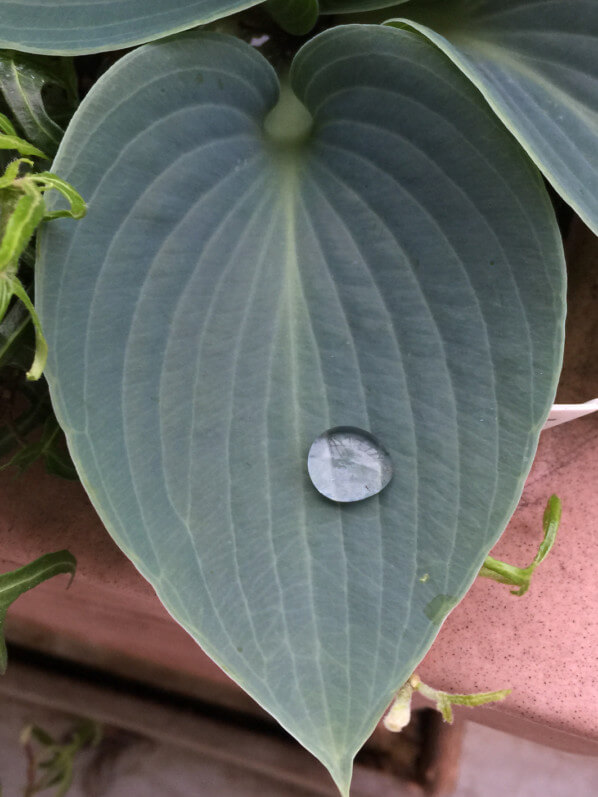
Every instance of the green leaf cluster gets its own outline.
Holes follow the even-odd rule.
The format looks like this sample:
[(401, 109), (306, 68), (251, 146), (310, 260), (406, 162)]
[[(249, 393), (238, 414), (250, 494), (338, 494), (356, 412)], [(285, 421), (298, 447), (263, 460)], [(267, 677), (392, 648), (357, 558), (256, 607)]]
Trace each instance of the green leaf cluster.
[(57, 58), (37, 56), (10, 50), (0, 51), (0, 96), (1, 110), (18, 125), (26, 139), (49, 156), (53, 157), (62, 138), (64, 130), (78, 104), (77, 78), (71, 58)]
[(53, 797), (65, 797), (72, 784), (77, 756), (84, 749), (98, 745), (102, 737), (102, 727), (93, 720), (83, 719), (78, 722), (64, 740), (57, 740), (44, 729), (36, 725), (25, 726), (21, 734), (21, 742), (28, 758), (28, 782), (23, 793), (24, 797), (28, 797), (53, 788)]
[[(0, 471), (13, 467), (18, 469), (21, 473), (31, 466), (35, 462), (41, 459), (44, 463), (47, 472), (65, 479), (74, 480), (77, 476), (73, 463), (65, 450), (62, 431), (57, 421), (49, 409), (42, 405), (45, 412), (45, 416), (40, 434), (35, 438), (19, 446), (18, 450), (0, 466)], [(20, 440), (29, 432), (39, 413), (39, 406), (32, 404), (17, 421), (16, 426)], [(7, 450), (12, 450), (15, 446), (11, 439)], [(2, 447), (0, 442), (0, 452), (4, 453)], [(6, 430), (9, 435), (11, 430)]]
[[(44, 221), (67, 216), (75, 219), (82, 218), (86, 211), (85, 204), (79, 194), (66, 182), (50, 172), (22, 172), (23, 168), (34, 166), (29, 158), (19, 158), (9, 163), (0, 179), (0, 322), (4, 318), (12, 297), (16, 296), (26, 307), (34, 324), (36, 339), (35, 357), (26, 377), (32, 380), (39, 379), (45, 365), (47, 354), (47, 346), (38, 316), (25, 288), (17, 275), (20, 259), (39, 225)], [(17, 137), (15, 129), (7, 118), (0, 114), (0, 148), (15, 150), (21, 154), (45, 157), (43, 153), (27, 142)], [(69, 208), (48, 212), (43, 195), (49, 189), (56, 189), (69, 202)]]
[[(76, 79), (71, 60), (26, 55), (13, 51), (0, 52), (0, 107), (7, 113), (0, 113), (0, 159), (5, 171), (0, 180), (0, 250), (2, 262), (0, 281), (0, 380), (4, 401), (0, 415), (0, 457), (14, 456), (5, 464), (14, 464), (22, 470), (41, 455), (48, 471), (73, 478), (75, 474), (51, 408), (46, 383), (40, 381), (35, 386), (25, 384), (21, 375), (24, 370), (32, 377), (40, 376), (45, 357), (45, 341), (38, 321), (30, 323), (36, 316), (31, 302), (33, 277), (34, 251), (33, 238), (37, 225), (49, 217), (44, 211), (43, 192), (52, 186), (66, 192), (75, 216), (85, 211), (80, 197), (42, 168), (49, 162), (47, 153), (54, 154), (63, 133), (61, 126), (68, 122), (77, 103)], [(15, 125), (25, 133), (26, 139), (20, 135)], [(27, 156), (14, 160), (14, 154)]]

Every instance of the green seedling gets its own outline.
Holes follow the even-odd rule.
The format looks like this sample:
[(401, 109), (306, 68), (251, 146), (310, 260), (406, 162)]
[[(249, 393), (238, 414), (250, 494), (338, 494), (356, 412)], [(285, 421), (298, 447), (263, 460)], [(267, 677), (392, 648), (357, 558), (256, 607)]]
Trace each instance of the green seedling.
[[(79, 219), (85, 215), (86, 207), (82, 198), (74, 188), (57, 176), (48, 171), (36, 172), (31, 171), (34, 164), (30, 158), (22, 157), (9, 163), (0, 179), (0, 322), (4, 316), (14, 295), (27, 309), (34, 325), (36, 342), (35, 355), (26, 377), (31, 380), (39, 379), (43, 371), (47, 357), (47, 346), (39, 318), (26, 290), (17, 275), (20, 259), (41, 222), (64, 217)], [(46, 159), (43, 152), (17, 136), (14, 128), (6, 116), (0, 113), (0, 149), (16, 150), (20, 155), (29, 155)], [(69, 204), (69, 208), (48, 212), (43, 196), (50, 188), (59, 191)]]
[(27, 772), (27, 783), (22, 797), (29, 797), (51, 788), (56, 788), (52, 797), (64, 797), (72, 785), (75, 761), (79, 753), (86, 748), (95, 746), (100, 742), (102, 735), (102, 728), (97, 722), (87, 719), (79, 721), (63, 741), (56, 740), (48, 732), (36, 725), (27, 725), (21, 733), (21, 743), (24, 748), (28, 763)]
[(480, 576), (492, 579), (501, 583), (517, 587), (515, 590), (511, 590), (511, 594), (518, 596), (524, 595), (529, 589), (532, 576), (537, 566), (544, 560), (554, 544), (561, 519), (562, 506), (560, 500), (556, 495), (552, 495), (548, 500), (543, 517), (543, 528), (544, 538), (533, 561), (527, 568), (521, 568), (496, 559), (491, 556), (487, 556), (479, 573)]
[(468, 707), (475, 707), (485, 704), (504, 700), (510, 693), (512, 689), (506, 689), (490, 692), (466, 694), (453, 694), (434, 689), (423, 683), (417, 674), (413, 674), (398, 692), (391, 706), (383, 720), (384, 725), (389, 731), (400, 732), (410, 721), (411, 702), (414, 691), (418, 691), (424, 697), (435, 703), (445, 722), (452, 723), (454, 718), (452, 706), (456, 705)]

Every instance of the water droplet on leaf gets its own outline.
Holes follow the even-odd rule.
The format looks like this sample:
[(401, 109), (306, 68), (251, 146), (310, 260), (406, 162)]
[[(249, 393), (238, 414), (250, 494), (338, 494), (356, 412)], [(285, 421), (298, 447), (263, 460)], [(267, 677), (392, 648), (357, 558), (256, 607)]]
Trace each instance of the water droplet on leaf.
[(372, 434), (356, 427), (342, 426), (329, 429), (314, 440), (308, 455), (308, 471), (313, 484), (320, 493), (331, 500), (339, 502), (352, 502), (362, 500), (377, 494), (387, 486), (393, 476), (393, 468), (390, 456), (386, 450)]

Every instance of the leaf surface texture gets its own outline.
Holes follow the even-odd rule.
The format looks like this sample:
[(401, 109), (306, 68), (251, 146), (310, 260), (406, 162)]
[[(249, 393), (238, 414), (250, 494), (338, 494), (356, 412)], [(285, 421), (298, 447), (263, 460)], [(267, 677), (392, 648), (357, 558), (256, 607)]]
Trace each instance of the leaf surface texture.
[(410, 23), (444, 51), (478, 88), (507, 127), (515, 136), (554, 187), (598, 235), (598, 3), (594, 0), (430, 0), (413, 0), (404, 6), (405, 18), (401, 21)]
[(257, 4), (259, 0), (0, 0), (0, 48), (15, 49), (28, 52), (63, 55), (108, 51), (128, 47), (162, 37), (219, 19)]
[[(54, 403), (82, 478), (110, 533), (152, 584), (168, 609), (213, 659), (325, 764), (346, 795), (352, 760), (393, 696), (426, 652), (449, 609), (463, 596), (516, 505), (555, 389), (561, 354), (564, 307), (563, 260), (558, 232), (541, 177), (477, 92), (441, 52), (419, 35), (387, 27), (344, 26), (318, 35), (296, 55), (289, 79), (302, 108), (283, 86), (291, 111), (272, 123), (280, 88), (276, 74), (259, 53), (235, 39), (213, 34), (190, 35), (141, 48), (118, 62), (90, 92), (70, 126), (52, 168), (85, 196), (90, 212), (77, 225), (59, 220), (48, 226), (41, 242), (38, 303), (50, 351), (48, 374)], [(359, 426), (378, 437), (393, 458), (394, 478), (378, 496), (352, 504), (338, 505), (318, 495), (307, 476), (306, 457), (313, 439), (329, 427)], [(296, 141), (298, 118), (305, 122), (307, 107), (313, 119), (312, 130)]]

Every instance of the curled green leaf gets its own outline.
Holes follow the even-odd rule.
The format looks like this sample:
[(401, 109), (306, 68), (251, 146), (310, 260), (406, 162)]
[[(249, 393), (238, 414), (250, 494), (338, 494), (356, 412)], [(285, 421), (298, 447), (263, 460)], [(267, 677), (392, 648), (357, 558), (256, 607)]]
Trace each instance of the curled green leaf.
[(535, 567), (542, 562), (550, 551), (555, 541), (557, 532), (560, 524), (562, 513), (562, 504), (557, 495), (553, 494), (548, 500), (543, 517), (543, 525), (544, 537), (533, 563)]
[[(36, 344), (34, 360), (26, 376), (31, 380), (39, 379), (43, 371), (47, 357), (47, 345), (38, 316), (26, 290), (16, 276), (19, 260), (40, 223), (44, 221), (62, 217), (80, 218), (86, 214), (86, 206), (80, 194), (64, 180), (49, 172), (19, 174), (22, 164), (33, 166), (32, 162), (25, 157), (11, 162), (0, 179), (0, 190), (4, 189), (2, 202), (4, 219), (0, 228), (2, 235), (0, 245), (0, 321), (6, 312), (13, 295), (17, 295), (27, 309), (34, 324)], [(69, 202), (69, 208), (47, 213), (43, 194), (50, 189), (55, 189)], [(5, 130), (13, 129), (10, 121), (1, 114), (0, 127)]]
[(71, 574), (71, 582), (76, 568), (76, 559), (69, 551), (63, 550), (57, 552), (46, 554), (26, 565), (17, 569), (0, 575), (0, 674), (5, 673), (7, 662), (7, 655), (3, 632), (4, 623), (7, 611), (11, 604), (22, 594), (54, 576), (61, 574)]
[(32, 155), (46, 159), (48, 158), (43, 152), (32, 144), (19, 137), (12, 123), (5, 114), (0, 113), (0, 149), (16, 150), (22, 155)]
[(12, 123), (8, 117), (4, 114), (0, 112), (0, 133), (4, 135), (15, 136), (17, 135), (16, 131)]
[(35, 146), (17, 136), (7, 135), (0, 135), (0, 149), (14, 150), (18, 151), (21, 155), (32, 155), (47, 160), (48, 156)]
[(507, 585), (519, 587), (515, 590), (511, 590), (511, 594), (521, 597), (528, 591), (533, 573), (538, 565), (543, 561), (551, 549), (555, 541), (560, 522), (562, 510), (561, 500), (553, 494), (548, 500), (543, 517), (543, 528), (544, 536), (533, 562), (527, 568), (520, 568), (489, 556), (485, 560), (479, 575)]
[(0, 273), (6, 270), (16, 269), (19, 257), (25, 249), (37, 227), (44, 217), (45, 211), (45, 204), (41, 192), (31, 191), (24, 194), (17, 200), (5, 226), (4, 234), (0, 243)]
[(3, 175), (0, 178), (0, 189), (10, 187), (19, 177), (20, 168), (24, 163), (32, 167), (34, 162), (27, 158), (20, 158), (12, 161), (8, 164)]
[(23, 303), (29, 312), (34, 326), (36, 346), (34, 359), (32, 364), (26, 375), (29, 380), (34, 381), (40, 378), (43, 372), (47, 358), (48, 350), (47, 344), (42, 329), (41, 323), (36, 311), (24, 287), (18, 278), (13, 277), (11, 282), (13, 292)]
[(0, 273), (0, 320), (2, 320), (9, 307), (10, 301), (14, 293), (12, 289), (12, 281), (8, 278)]
[(67, 182), (51, 172), (43, 172), (29, 176), (31, 180), (41, 187), (43, 191), (53, 188), (60, 192), (69, 203), (71, 209), (64, 209), (45, 213), (44, 220), (48, 220), (65, 217), (77, 219), (83, 218), (86, 213), (86, 206), (84, 201), (80, 194)]

